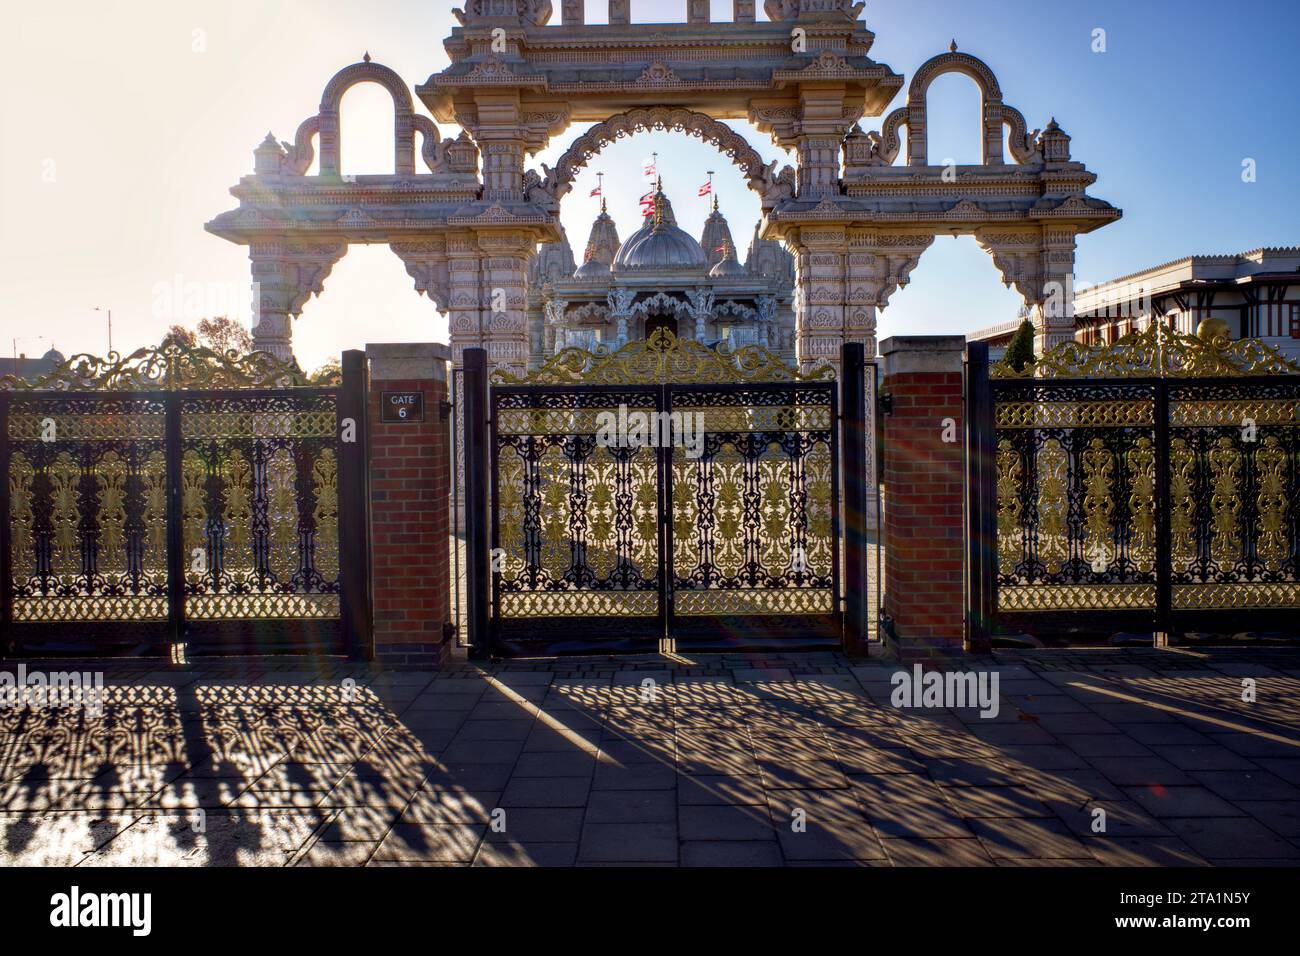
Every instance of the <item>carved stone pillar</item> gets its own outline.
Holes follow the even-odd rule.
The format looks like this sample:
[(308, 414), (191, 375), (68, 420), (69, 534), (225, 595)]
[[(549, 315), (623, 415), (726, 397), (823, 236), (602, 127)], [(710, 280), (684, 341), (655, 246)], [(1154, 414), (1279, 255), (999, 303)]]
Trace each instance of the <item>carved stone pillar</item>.
[(755, 0), (733, 0), (733, 20), (738, 23), (754, 23), (756, 18), (755, 9)]
[(1043, 237), (1043, 275), (1044, 283), (1041, 326), (1036, 320), (1035, 352), (1039, 355), (1059, 344), (1073, 340), (1075, 328), (1074, 289), (1074, 266), (1076, 242), (1074, 230), (1067, 228), (1047, 228)]
[(707, 334), (707, 323), (712, 318), (715, 302), (715, 294), (712, 290), (702, 289), (690, 289), (685, 292), (689, 303), (689, 311), (694, 320), (694, 339), (698, 342), (705, 341)]
[(796, 262), (796, 290), (798, 305), (796, 340), (798, 360), (801, 370), (806, 371), (823, 363), (838, 367), (839, 347), (843, 339), (846, 286), (845, 280), (846, 232), (842, 225), (832, 225), (800, 228), (790, 236)]
[(323, 285), (333, 266), (346, 253), (346, 243), (339, 241), (310, 242), (297, 240), (275, 239), (249, 243), (252, 277), (257, 289), (257, 313), (252, 331), (254, 349), (269, 352), (284, 361), (293, 360), (290, 319), (299, 315), (308, 298), (322, 291)]
[(608, 23), (611, 25), (626, 25), (630, 23), (630, 0), (609, 0), (608, 7)]
[(527, 298), (527, 266), (535, 248), (528, 235), (516, 232), (480, 234), (478, 243), (486, 255), (482, 262), (483, 299), (485, 308), (484, 325), (488, 335), (487, 345), (489, 369), (505, 369), (514, 374), (521, 374), (526, 370), (528, 359)]
[(709, 0), (687, 0), (687, 10), (688, 24), (708, 24), (710, 21), (710, 4)]
[(482, 323), (480, 289), (480, 251), (473, 233), (462, 233), (447, 239), (449, 283), (449, 334), (452, 360), (455, 367), (461, 367), (464, 348), (485, 345), (485, 330)]

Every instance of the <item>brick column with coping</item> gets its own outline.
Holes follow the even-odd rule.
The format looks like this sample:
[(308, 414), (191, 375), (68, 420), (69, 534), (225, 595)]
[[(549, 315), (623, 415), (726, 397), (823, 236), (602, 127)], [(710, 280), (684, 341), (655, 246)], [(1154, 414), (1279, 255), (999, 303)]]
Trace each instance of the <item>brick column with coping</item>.
[[(451, 651), (449, 539), (450, 424), (442, 406), (447, 397), (447, 346), (435, 343), (371, 344), (365, 348), (369, 366), (369, 462), (371, 585), (375, 658), (386, 663), (437, 667), (446, 663)], [(393, 397), (418, 393), (423, 396), (423, 420), (382, 421), (381, 406), (403, 404)]]
[(884, 479), (887, 501), (884, 511), (884, 609), (892, 623), (884, 635), (887, 646), (905, 659), (940, 656), (962, 650), (965, 611), (964, 582), (965, 541), (964, 530), (965, 467), (964, 448), (963, 367), (966, 340), (960, 336), (909, 336), (888, 338), (882, 343), (883, 369), (882, 393), (892, 405), (884, 417)]

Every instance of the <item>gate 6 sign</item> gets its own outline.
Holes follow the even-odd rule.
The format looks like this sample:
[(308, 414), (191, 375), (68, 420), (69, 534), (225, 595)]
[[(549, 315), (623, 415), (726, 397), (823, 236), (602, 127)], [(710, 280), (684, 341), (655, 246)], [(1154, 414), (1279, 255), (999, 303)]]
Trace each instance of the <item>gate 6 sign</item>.
[(392, 392), (386, 391), (381, 393), (381, 422), (392, 423), (424, 422), (424, 396), (422, 392)]

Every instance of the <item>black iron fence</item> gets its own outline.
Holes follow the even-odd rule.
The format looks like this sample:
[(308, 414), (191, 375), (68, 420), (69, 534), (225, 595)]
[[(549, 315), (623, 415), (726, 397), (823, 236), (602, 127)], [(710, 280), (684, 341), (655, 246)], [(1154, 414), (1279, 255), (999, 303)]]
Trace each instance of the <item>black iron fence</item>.
[[(841, 647), (838, 384), (828, 369), (806, 379), (757, 346), (723, 354), (663, 331), (611, 353), (562, 352), (526, 382), (498, 373), (482, 417), (491, 421), (481, 447), (475, 437), (481, 356), (466, 356), (467, 422), (467, 500), (472, 533), (477, 513), (490, 514), (481, 543), (470, 533), (471, 633), (491, 630), (493, 651), (501, 654), (652, 650), (667, 636), (683, 649)], [(474, 614), (476, 594), (490, 592), (490, 603)], [(479, 568), (474, 557), (481, 548), (492, 560)], [(477, 502), (480, 483), (490, 490), (490, 501)], [(487, 469), (481, 480), (477, 465), (481, 456)]]
[(971, 496), (970, 620), (972, 645), (981, 646), (1000, 630), (1043, 637), (1109, 637), (1119, 632), (1228, 636), (1300, 631), (1300, 511), (1300, 369), (1259, 342), (1229, 340), (1211, 327), (1198, 338), (1155, 326), (1110, 346), (1089, 348), (1069, 342), (1020, 372), (1003, 365), (988, 368), (986, 346), (970, 348)]
[(364, 528), (339, 503), (365, 496), (364, 355), (348, 353), (341, 381), (316, 386), (262, 352), (238, 359), (198, 349), (170, 346), (103, 361), (81, 355), (30, 388), (10, 379), (0, 393), (0, 512), (0, 610), (7, 654), (169, 654), (182, 645), (189, 654), (290, 650), (359, 655), (367, 643)]

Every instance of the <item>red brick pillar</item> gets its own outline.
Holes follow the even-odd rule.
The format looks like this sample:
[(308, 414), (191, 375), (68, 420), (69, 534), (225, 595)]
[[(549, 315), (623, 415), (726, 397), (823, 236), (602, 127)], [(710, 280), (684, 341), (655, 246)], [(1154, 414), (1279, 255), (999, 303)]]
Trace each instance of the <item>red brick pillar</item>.
[(885, 548), (884, 606), (894, 632), (885, 636), (887, 646), (904, 658), (928, 657), (961, 651), (964, 631), (964, 475), (963, 362), (965, 339), (959, 336), (890, 337), (882, 343), (883, 369), (882, 392), (893, 405), (884, 418)]
[[(447, 397), (447, 348), (439, 343), (371, 345), (365, 350), (369, 364), (369, 461), (371, 580), (375, 659), (385, 662), (437, 667), (445, 662), (451, 650), (449, 548), (450, 430), (442, 406)], [(422, 396), (422, 416), (412, 412), (411, 395)], [(403, 406), (409, 410), (404, 418), (394, 412)], [(386, 416), (382, 410), (386, 404), (394, 411)]]

